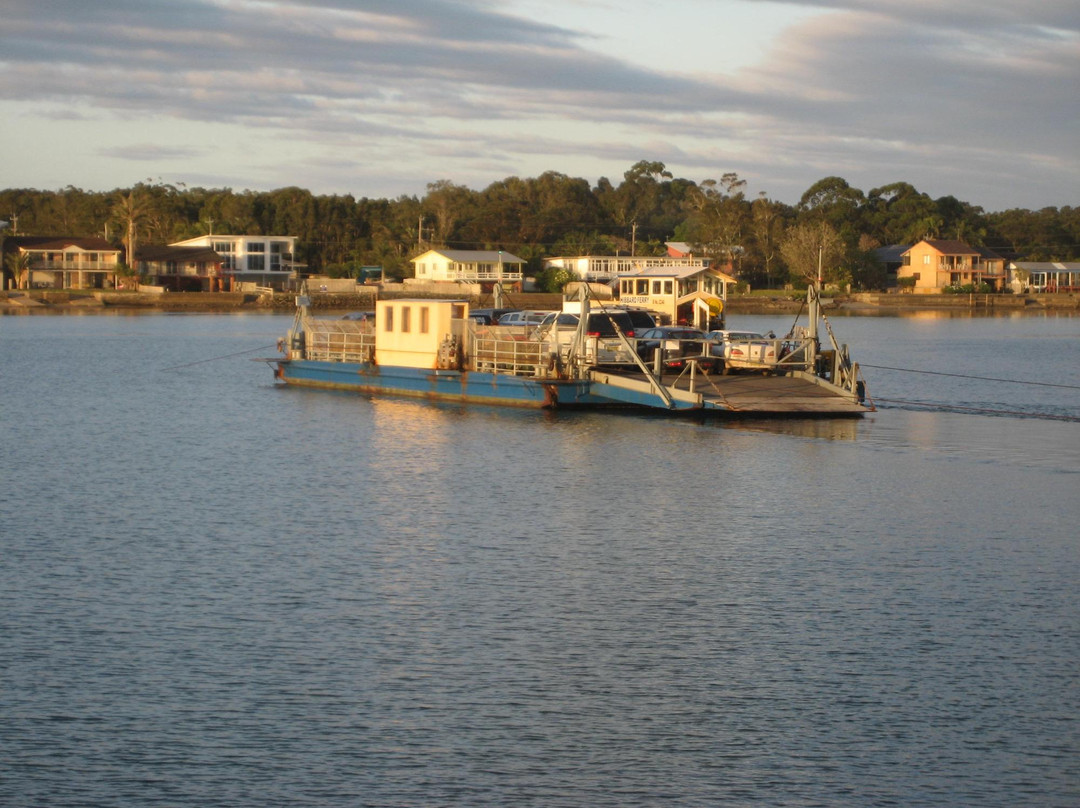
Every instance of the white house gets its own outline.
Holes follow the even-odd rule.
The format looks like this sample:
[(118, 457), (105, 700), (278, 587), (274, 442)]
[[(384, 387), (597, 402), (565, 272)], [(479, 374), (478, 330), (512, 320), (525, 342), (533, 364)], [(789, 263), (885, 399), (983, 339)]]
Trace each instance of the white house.
[(420, 281), (457, 281), (473, 283), (482, 282), (495, 283), (521, 281), (524, 260), (504, 251), (482, 251), (431, 249), (412, 259), (415, 278)]
[(647, 269), (665, 269), (684, 268), (705, 269), (710, 263), (705, 259), (688, 257), (654, 256), (563, 256), (544, 259), (544, 267), (548, 269), (565, 269), (571, 271), (580, 279), (586, 281), (607, 281), (635, 274)]
[(298, 266), (294, 259), (297, 236), (264, 236), (211, 234), (172, 243), (172, 247), (208, 247), (222, 257), (221, 271), (237, 282), (252, 282), (265, 286), (280, 288)]

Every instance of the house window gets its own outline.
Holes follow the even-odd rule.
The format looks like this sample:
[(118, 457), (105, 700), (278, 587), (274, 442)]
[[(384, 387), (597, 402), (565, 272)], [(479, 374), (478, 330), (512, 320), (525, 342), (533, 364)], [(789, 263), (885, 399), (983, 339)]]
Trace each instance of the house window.
[(384, 332), (393, 332), (394, 316), (394, 311), (392, 307), (388, 306), (384, 309), (385, 317)]
[(420, 333), (425, 334), (429, 333), (429, 307), (425, 306), (421, 306), (419, 311), (420, 311), (419, 327)]
[(283, 242), (270, 242), (270, 267), (271, 271), (280, 271), (286, 268), (282, 264), (282, 257), (287, 251), (287, 243)]
[(673, 281), (669, 280), (664, 281), (664, 294), (669, 295), (673, 294)]
[(931, 256), (928, 254), (923, 256), (923, 264), (928, 266), (931, 262)]
[(401, 312), (401, 333), (409, 333), (411, 329), (411, 307), (407, 306), (403, 306)]

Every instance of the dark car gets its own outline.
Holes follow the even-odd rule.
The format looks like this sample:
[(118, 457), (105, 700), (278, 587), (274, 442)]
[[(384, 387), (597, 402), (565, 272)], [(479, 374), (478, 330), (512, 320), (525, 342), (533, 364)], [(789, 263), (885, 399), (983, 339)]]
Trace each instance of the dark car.
[(503, 315), (518, 310), (510, 308), (490, 308), (486, 309), (471, 309), (468, 316), (479, 324), (488, 325), (495, 325)]
[(721, 359), (710, 355), (708, 348), (708, 335), (699, 329), (679, 326), (661, 326), (645, 330), (638, 336), (637, 347), (639, 356), (649, 364), (653, 361), (658, 350), (662, 352), (664, 369), (681, 369), (686, 366), (688, 358), (697, 358), (698, 364), (703, 370), (712, 371), (721, 365)]
[(638, 334), (642, 333), (646, 330), (656, 327), (657, 323), (653, 314), (643, 309), (619, 309), (628, 315), (633, 326), (634, 331)]

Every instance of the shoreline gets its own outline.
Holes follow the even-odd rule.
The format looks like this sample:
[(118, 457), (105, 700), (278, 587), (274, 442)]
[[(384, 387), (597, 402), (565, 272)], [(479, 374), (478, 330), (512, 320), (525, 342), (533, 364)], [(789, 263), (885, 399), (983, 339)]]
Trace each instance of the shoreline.
[[(274, 312), (292, 311), (295, 305), (295, 293), (262, 294), (239, 292), (146, 293), (105, 290), (57, 290), (0, 291), (0, 313), (49, 313), (106, 311), (229, 312), (257, 311)], [(822, 299), (825, 313), (895, 315), (924, 311), (970, 313), (1080, 313), (1080, 294), (972, 295), (856, 293)], [(795, 293), (786, 292), (775, 295), (745, 295), (729, 297), (725, 308), (729, 313), (746, 314), (795, 313), (805, 304), (802, 297), (792, 297)], [(310, 295), (312, 308), (318, 310), (365, 310), (374, 308), (376, 291), (373, 287), (370, 294), (315, 293)], [(563, 296), (549, 293), (522, 293), (511, 296), (512, 302), (523, 309), (559, 309)], [(378, 294), (382, 299), (409, 297), (439, 297), (400, 290), (383, 290)], [(486, 306), (486, 298), (469, 300), (474, 307)]]

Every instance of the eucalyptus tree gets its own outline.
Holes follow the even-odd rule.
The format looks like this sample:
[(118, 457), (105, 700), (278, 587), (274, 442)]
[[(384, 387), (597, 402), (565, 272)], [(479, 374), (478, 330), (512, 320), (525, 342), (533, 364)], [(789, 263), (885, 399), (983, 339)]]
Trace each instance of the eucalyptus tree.
[(654, 214), (659, 210), (663, 190), (660, 182), (673, 179), (673, 175), (662, 162), (640, 160), (624, 173), (623, 182), (615, 189), (606, 178), (601, 178), (596, 191), (599, 201), (616, 226), (630, 232), (631, 238), (636, 241), (636, 227), (650, 225)]
[(112, 211), (113, 219), (123, 227), (126, 254), (124, 263), (129, 267), (135, 267), (135, 255), (140, 232), (146, 225), (152, 210), (152, 203), (143, 185), (139, 184), (125, 192), (119, 191)]
[(803, 194), (797, 206), (798, 216), (800, 223), (824, 221), (852, 247), (857, 242), (858, 236), (866, 230), (861, 221), (866, 202), (866, 198), (861, 190), (852, 187), (843, 178), (832, 176), (818, 181)]
[(779, 246), (780, 252), (787, 266), (792, 279), (804, 283), (811, 283), (820, 280), (826, 283), (841, 285), (851, 280), (850, 272), (846, 264), (847, 250), (844, 240), (826, 220), (796, 224), (788, 228)]
[(772, 287), (776, 280), (774, 276), (780, 257), (780, 243), (784, 234), (786, 205), (768, 198), (762, 191), (750, 205), (749, 233), (752, 236), (749, 259), (751, 263), (760, 267), (762, 278), (766, 286)]
[[(426, 223), (430, 223), (430, 243), (445, 246), (453, 242), (457, 225), (467, 217), (469, 209), (474, 205), (474, 193), (465, 186), (456, 184), (446, 179), (427, 184), (427, 193), (422, 201), (421, 205)], [(423, 232), (423, 228), (418, 219), (418, 232)]]
[(738, 178), (737, 174), (730, 172), (722, 175), (721, 180), (706, 179), (687, 195), (687, 218), (684, 230), (691, 244), (699, 248), (707, 255), (725, 260), (734, 269), (744, 251), (744, 232), (750, 220), (750, 208), (745, 199), (746, 181)]

